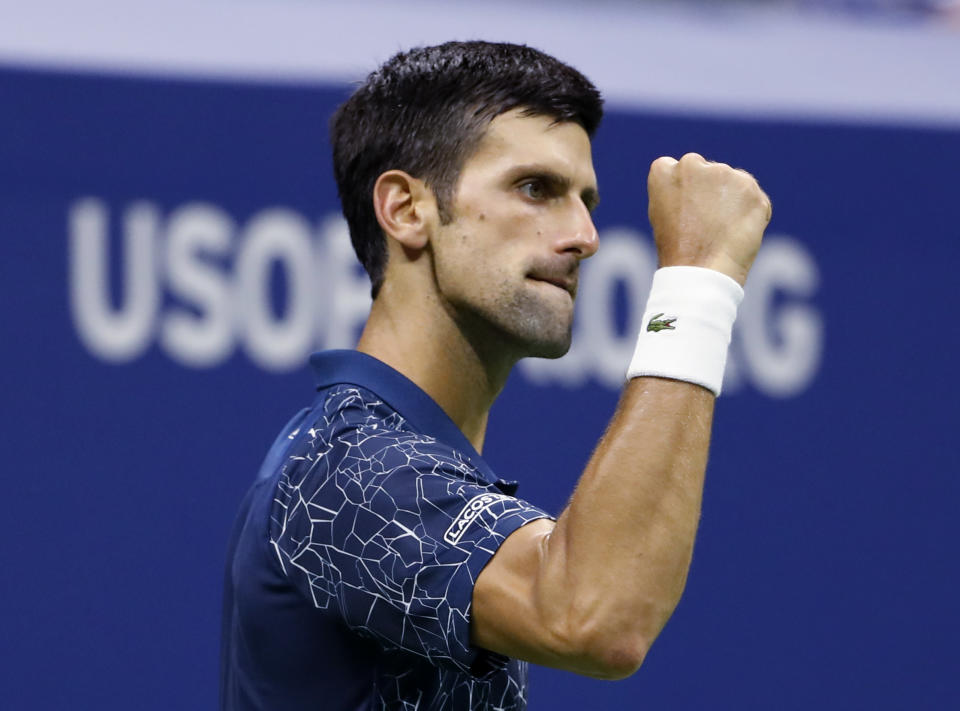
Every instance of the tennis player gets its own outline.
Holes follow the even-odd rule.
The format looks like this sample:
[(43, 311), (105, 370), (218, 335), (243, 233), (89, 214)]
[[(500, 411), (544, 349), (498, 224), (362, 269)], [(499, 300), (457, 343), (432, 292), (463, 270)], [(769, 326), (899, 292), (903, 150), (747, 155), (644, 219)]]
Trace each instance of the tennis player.
[(692, 154), (654, 161), (648, 176), (649, 211), (660, 262), (619, 406), (559, 518), (517, 497), (517, 484), (500, 479), (481, 457), (489, 411), (517, 360), (526, 357), (559, 357), (569, 349), (579, 264), (599, 249), (591, 214), (599, 199), (590, 141), (602, 115), (601, 95), (578, 71), (530, 47), (466, 41), (398, 53), (373, 73), (333, 117), (334, 169), (353, 244), (372, 281), (374, 303), (356, 350), (314, 354), (317, 396), (282, 430), (242, 505), (230, 544), (224, 599), (221, 708), (232, 710), (502, 710), (526, 707), (528, 662), (607, 680), (628, 677), (640, 666), (683, 592), (697, 527), (713, 412), (741, 292), (771, 213), (770, 202), (749, 174)]

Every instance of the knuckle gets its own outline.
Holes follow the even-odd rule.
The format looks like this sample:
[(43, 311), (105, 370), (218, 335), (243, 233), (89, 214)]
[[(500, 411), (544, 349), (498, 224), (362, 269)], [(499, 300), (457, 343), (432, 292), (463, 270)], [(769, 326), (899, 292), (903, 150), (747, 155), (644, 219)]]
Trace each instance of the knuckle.
[(742, 169), (731, 169), (733, 179), (748, 196), (759, 196), (763, 194), (755, 177), (747, 171)]
[(683, 155), (678, 164), (678, 169), (682, 174), (689, 175), (694, 175), (709, 167), (710, 164), (699, 154), (691, 152)]
[(714, 162), (711, 166), (714, 170), (723, 176), (727, 180), (740, 178), (736, 170), (726, 163), (720, 162)]
[(660, 156), (651, 163), (650, 170), (651, 173), (656, 172), (663, 172), (667, 171), (677, 164), (677, 161), (673, 158), (669, 156)]
[(677, 165), (677, 161), (671, 157), (665, 156), (653, 160), (648, 175), (648, 185), (659, 185), (670, 180)]
[(762, 189), (756, 181), (753, 180), (746, 194), (751, 204), (764, 213), (768, 221), (772, 215), (772, 202), (769, 197)]

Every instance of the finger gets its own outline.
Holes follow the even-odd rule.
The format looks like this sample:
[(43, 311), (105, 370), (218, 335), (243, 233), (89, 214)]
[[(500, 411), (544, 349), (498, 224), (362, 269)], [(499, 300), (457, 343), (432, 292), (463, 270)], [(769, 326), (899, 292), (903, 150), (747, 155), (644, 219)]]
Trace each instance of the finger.
[(702, 165), (714, 165), (717, 164), (704, 158), (701, 154), (694, 152), (690, 152), (683, 155), (680, 160), (680, 164), (697, 166)]
[(677, 160), (670, 156), (661, 156), (654, 160), (651, 165), (650, 170), (653, 171), (655, 170), (660, 171), (671, 169), (678, 164)]
[(671, 156), (661, 156), (652, 162), (648, 175), (648, 185), (652, 185), (656, 182), (660, 182), (666, 180), (674, 171), (679, 162)]

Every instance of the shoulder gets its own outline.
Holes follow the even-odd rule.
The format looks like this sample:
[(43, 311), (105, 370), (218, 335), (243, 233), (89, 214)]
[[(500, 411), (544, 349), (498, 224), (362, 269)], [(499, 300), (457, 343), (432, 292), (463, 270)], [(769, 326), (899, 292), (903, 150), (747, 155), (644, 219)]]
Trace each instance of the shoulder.
[(280, 490), (303, 492), (332, 484), (339, 490), (398, 484), (398, 476), (402, 487), (467, 483), (472, 484), (485, 483), (482, 475), (470, 459), (454, 447), (419, 431), (398, 412), (371, 390), (359, 386), (342, 384), (331, 387), (321, 392), (310, 413), (290, 436), (289, 445), (276, 473)]
[(361, 386), (349, 384), (339, 384), (325, 389), (321, 392), (315, 407), (314, 426), (335, 431), (341, 429), (370, 428), (374, 430), (381, 429), (389, 431), (408, 431), (412, 429), (403, 416), (384, 401), (374, 392)]

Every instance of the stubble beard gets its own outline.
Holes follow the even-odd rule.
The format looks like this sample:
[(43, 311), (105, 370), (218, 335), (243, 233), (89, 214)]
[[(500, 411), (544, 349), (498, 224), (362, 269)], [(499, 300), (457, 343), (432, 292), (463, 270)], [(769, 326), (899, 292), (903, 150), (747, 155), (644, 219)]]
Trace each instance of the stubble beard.
[(526, 357), (534, 357), (556, 359), (566, 354), (570, 349), (572, 338), (572, 313), (564, 313), (560, 307), (550, 304), (544, 296), (536, 293), (529, 287), (498, 290), (498, 296), (490, 302), (479, 304), (461, 304), (458, 309), (460, 326), (473, 333), (476, 346), (483, 350), (497, 349), (497, 355), (515, 362)]
[(560, 358), (569, 351), (572, 339), (572, 318), (560, 314), (524, 289), (515, 293), (502, 308), (504, 331), (512, 335), (519, 350), (524, 354), (520, 357)]

